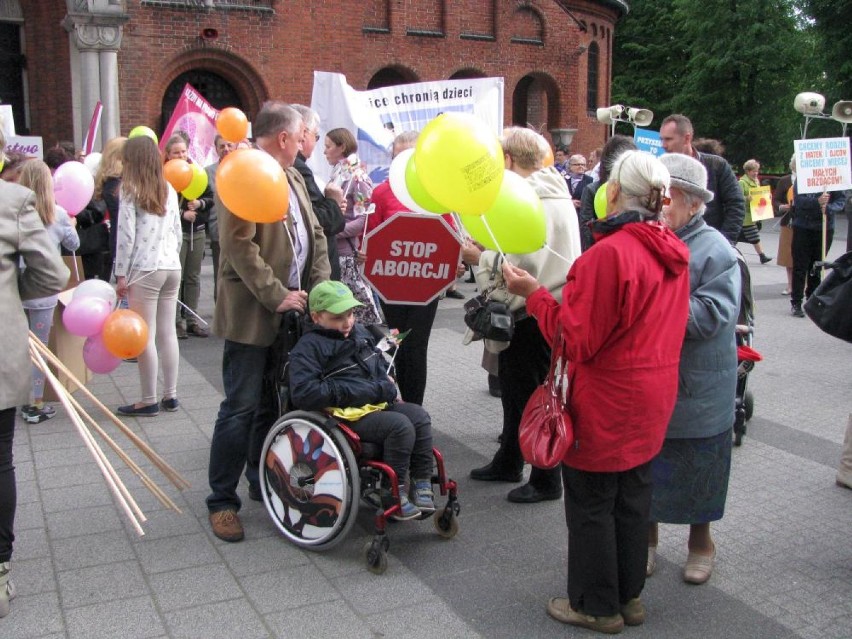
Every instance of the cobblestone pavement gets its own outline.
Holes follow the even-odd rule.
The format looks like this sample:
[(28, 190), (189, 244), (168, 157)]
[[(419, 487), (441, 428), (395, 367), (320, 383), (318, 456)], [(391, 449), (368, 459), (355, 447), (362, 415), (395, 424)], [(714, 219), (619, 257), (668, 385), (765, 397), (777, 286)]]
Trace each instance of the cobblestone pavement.
[[(443, 300), (432, 336), (426, 406), (433, 416), (437, 440), (460, 487), (460, 534), (448, 542), (435, 535), (430, 521), (392, 525), (388, 572), (380, 577), (367, 572), (360, 552), (371, 531), (370, 517), (363, 512), (346, 541), (326, 554), (300, 551), (280, 536), (260, 504), (247, 500), (242, 513), (247, 539), (239, 544), (222, 543), (210, 533), (204, 503), (210, 435), (221, 396), (221, 341), (215, 338), (181, 341), (180, 411), (127, 422), (193, 484), (188, 491), (167, 490), (184, 511), (181, 516), (163, 509), (127, 469), (120, 471), (148, 517), (143, 538), (129, 527), (62, 409), (54, 420), (30, 427), (19, 420), (15, 448), (19, 493), (13, 573), (19, 591), (10, 616), (0, 621), (0, 638), (18, 638), (214, 637), (515, 637), (592, 636), (549, 619), (544, 610), (547, 597), (565, 593), (566, 530), (561, 502), (518, 506), (505, 501), (506, 486), (470, 482), (466, 474), (493, 454), (501, 421), (500, 402), (488, 395), (479, 346), (462, 347), (461, 301)], [(664, 638), (721, 637), (828, 639), (852, 636), (852, 492), (835, 486), (834, 476), (849, 412), (852, 346), (821, 333), (809, 320), (790, 317), (783, 270), (773, 263), (761, 267), (750, 246), (742, 246), (752, 272), (758, 307), (755, 346), (765, 357), (749, 378), (756, 409), (743, 445), (735, 450), (726, 517), (713, 526), (718, 550), (717, 568), (707, 586), (687, 586), (679, 577), (686, 554), (686, 527), (662, 526), (657, 573), (648, 580), (643, 597), (649, 612), (646, 625), (625, 630), (626, 636)], [(123, 363), (111, 376), (96, 376), (89, 387), (110, 407), (139, 399), (136, 365)], [(212, 268), (207, 258), (204, 268), (204, 317), (212, 316)], [(762, 235), (767, 252), (774, 256), (778, 232), (766, 227)], [(462, 283), (460, 289), (470, 296), (474, 286)], [(842, 253), (839, 241), (831, 255)]]

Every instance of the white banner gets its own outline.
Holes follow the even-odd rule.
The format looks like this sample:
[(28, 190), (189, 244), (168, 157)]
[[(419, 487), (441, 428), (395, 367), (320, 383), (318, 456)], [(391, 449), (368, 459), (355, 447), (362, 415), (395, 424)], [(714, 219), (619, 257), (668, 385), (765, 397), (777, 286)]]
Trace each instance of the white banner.
[(852, 164), (850, 160), (850, 138), (841, 138), (825, 138), (794, 141), (796, 164), (796, 170), (797, 192), (804, 194), (846, 190), (852, 188)]
[(7, 142), (6, 151), (14, 151), (19, 152), (29, 157), (43, 159), (43, 140), (41, 136), (12, 136), (7, 138)]
[(365, 91), (357, 91), (347, 84), (343, 74), (315, 71), (311, 106), (321, 117), (320, 139), (314, 152), (307, 162), (320, 183), (327, 182), (331, 169), (322, 153), (325, 133), (333, 128), (346, 128), (354, 133), (358, 144), (358, 156), (364, 164), (373, 182), (377, 184), (387, 179), (392, 141), (397, 134), (412, 130), (419, 131), (431, 120), (444, 111), (457, 111), (471, 113), (488, 123), (499, 136), (503, 128), (503, 106), (504, 78), (484, 78), (427, 82), (393, 86)]
[(13, 113), (11, 105), (4, 105), (0, 104), (0, 125), (7, 139), (12, 136), (16, 135), (14, 119)]

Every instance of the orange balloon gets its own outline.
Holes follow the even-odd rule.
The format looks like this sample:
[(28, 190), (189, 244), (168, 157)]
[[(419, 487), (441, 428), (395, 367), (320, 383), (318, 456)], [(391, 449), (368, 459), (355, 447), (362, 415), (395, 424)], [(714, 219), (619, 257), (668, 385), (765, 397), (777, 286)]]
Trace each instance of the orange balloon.
[(248, 120), (244, 112), (234, 107), (227, 107), (220, 112), (217, 119), (216, 126), (218, 132), (227, 142), (237, 143), (245, 139), (248, 133)]
[(543, 167), (553, 166), (555, 161), (553, 151), (548, 144), (547, 153), (543, 161)]
[(285, 218), (288, 210), (290, 189), (285, 172), (277, 161), (269, 154), (258, 149), (240, 149), (230, 153), (220, 164), (216, 174), (216, 190), (224, 205), (235, 215), (250, 222), (263, 223), (279, 222)]
[(146, 321), (137, 313), (128, 309), (120, 309), (112, 312), (103, 325), (101, 336), (105, 347), (110, 353), (119, 358), (126, 359), (137, 357), (144, 351), (147, 345), (149, 331)]
[(173, 159), (166, 162), (164, 166), (164, 177), (177, 192), (181, 192), (189, 186), (193, 178), (193, 171), (191, 165), (186, 161), (182, 159)]

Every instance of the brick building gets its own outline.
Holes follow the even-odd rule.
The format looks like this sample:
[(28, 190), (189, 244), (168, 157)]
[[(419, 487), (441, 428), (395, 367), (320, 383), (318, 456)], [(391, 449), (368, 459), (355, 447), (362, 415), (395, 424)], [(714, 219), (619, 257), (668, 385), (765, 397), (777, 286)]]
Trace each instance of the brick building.
[(588, 151), (604, 142), (607, 129), (595, 120), (594, 108), (609, 104), (613, 32), (616, 21), (629, 9), (624, 0), (153, 0), (0, 0), (0, 101), (13, 104), (18, 130), (44, 136), (46, 145), (60, 139), (82, 140), (95, 102), (103, 101), (102, 141), (142, 123), (158, 131), (163, 128), (185, 82), (190, 82), (215, 106), (237, 105), (251, 115), (270, 97), (309, 104), (314, 70), (340, 72), (355, 89), (451, 78), (504, 76), (506, 123), (530, 124), (550, 132), (579, 151)]

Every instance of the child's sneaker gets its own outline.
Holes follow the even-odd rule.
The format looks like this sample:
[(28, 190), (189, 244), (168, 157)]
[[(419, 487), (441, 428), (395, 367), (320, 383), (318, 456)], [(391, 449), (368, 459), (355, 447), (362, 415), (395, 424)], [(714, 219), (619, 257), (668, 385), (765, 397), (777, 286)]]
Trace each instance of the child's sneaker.
[(23, 418), (27, 423), (36, 424), (43, 422), (55, 416), (56, 412), (54, 408), (48, 404), (44, 404), (41, 408), (34, 405), (26, 405), (22, 408), (21, 413)]
[(430, 479), (414, 479), (411, 497), (415, 506), (425, 513), (432, 512), (436, 510), (434, 502), (434, 493), (432, 489), (432, 485)]
[(393, 515), (391, 515), (391, 519), (398, 521), (405, 521), (415, 519), (420, 517), (421, 513), (420, 509), (412, 503), (409, 500), (407, 496), (401, 488), (400, 493), (400, 511)]

